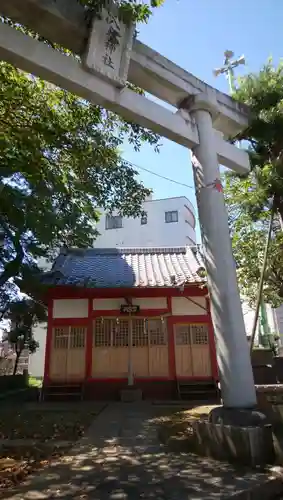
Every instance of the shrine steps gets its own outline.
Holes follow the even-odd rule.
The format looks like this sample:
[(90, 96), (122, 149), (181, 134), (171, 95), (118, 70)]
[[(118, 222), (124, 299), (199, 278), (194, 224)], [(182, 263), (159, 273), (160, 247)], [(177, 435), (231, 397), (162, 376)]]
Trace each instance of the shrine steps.
[(177, 380), (177, 392), (179, 400), (191, 401), (209, 401), (218, 403), (220, 400), (220, 396), (216, 381), (214, 380), (199, 380)]
[(41, 401), (79, 401), (83, 400), (83, 384), (67, 383), (63, 384), (50, 384), (43, 386), (42, 390), (42, 394)]

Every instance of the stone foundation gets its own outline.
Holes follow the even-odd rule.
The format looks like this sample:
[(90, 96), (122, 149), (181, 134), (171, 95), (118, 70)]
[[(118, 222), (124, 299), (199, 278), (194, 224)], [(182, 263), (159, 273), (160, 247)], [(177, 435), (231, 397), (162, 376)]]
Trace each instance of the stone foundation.
[(194, 435), (194, 444), (195, 452), (202, 456), (207, 456), (220, 460), (252, 466), (263, 466), (274, 463), (275, 457), (272, 433), (272, 426), (267, 424), (260, 427), (240, 427), (213, 423), (199, 420), (192, 424)]
[[(127, 380), (102, 380), (90, 380), (84, 383), (84, 399), (89, 400), (95, 400), (118, 401), (121, 397), (121, 391), (127, 390), (128, 388)], [(135, 381), (136, 385), (134, 386), (142, 391), (143, 399), (148, 400), (157, 400), (162, 401), (177, 399), (176, 382), (172, 380), (147, 380), (139, 379)]]
[(266, 385), (256, 386), (257, 395), (258, 407), (262, 412), (266, 414), (272, 424), (275, 426), (283, 423), (283, 384), (274, 384), (272, 385)]
[(134, 402), (141, 401), (143, 397), (142, 391), (140, 389), (133, 387), (128, 387), (130, 388), (123, 389), (120, 396), (122, 402)]

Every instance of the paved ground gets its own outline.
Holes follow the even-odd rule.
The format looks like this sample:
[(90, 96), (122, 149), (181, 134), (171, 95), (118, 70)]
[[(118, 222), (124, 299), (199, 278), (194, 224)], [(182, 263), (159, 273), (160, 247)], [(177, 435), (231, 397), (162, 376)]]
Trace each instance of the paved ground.
[(266, 475), (238, 470), (231, 466), (192, 455), (168, 453), (158, 441), (153, 418), (163, 410), (146, 403), (134, 404), (113, 403), (108, 405), (94, 421), (88, 433), (62, 462), (55, 464), (32, 478), (17, 491), (5, 492), (4, 498), (9, 500), (72, 499), (106, 500), (135, 499), (176, 500), (223, 499), (228, 498), (231, 494), (264, 480)]

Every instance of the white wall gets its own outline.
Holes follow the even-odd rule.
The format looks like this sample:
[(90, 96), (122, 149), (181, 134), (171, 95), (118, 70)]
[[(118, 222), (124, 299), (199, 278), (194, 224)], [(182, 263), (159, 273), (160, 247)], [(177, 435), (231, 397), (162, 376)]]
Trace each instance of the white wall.
[(53, 302), (53, 318), (83, 318), (88, 317), (88, 299), (55, 299)]
[[(178, 197), (165, 199), (144, 201), (143, 210), (147, 213), (147, 224), (142, 225), (140, 218), (123, 218), (123, 227), (118, 229), (105, 229), (106, 214), (102, 213), (100, 220), (96, 227), (101, 235), (94, 241), (94, 246), (98, 248), (130, 247), (165, 246), (184, 246), (190, 244), (194, 244), (196, 241), (194, 209), (190, 201), (185, 197)], [(178, 210), (178, 222), (170, 223), (165, 223), (165, 212)]]
[(45, 350), (46, 344), (47, 328), (47, 324), (41, 324), (34, 328), (34, 336), (35, 340), (39, 342), (39, 347), (35, 353), (29, 356), (29, 367), (28, 365), (29, 374), (35, 377), (43, 377), (44, 375)]
[(192, 301), (184, 297), (172, 297), (172, 315), (203, 315), (207, 314), (206, 303), (206, 299), (203, 297), (191, 297)]
[[(132, 298), (132, 304), (140, 306), (140, 310), (149, 309), (167, 309), (167, 301), (166, 297), (157, 298)], [(125, 300), (121, 298), (113, 299), (93, 299), (93, 309), (96, 310), (120, 310), (120, 306), (123, 304), (127, 304)]]

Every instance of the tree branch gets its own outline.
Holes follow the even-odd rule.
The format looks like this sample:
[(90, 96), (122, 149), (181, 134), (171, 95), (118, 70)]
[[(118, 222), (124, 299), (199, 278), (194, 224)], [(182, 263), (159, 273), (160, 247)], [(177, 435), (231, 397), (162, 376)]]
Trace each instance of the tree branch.
[(10, 261), (6, 265), (0, 277), (0, 286), (3, 286), (9, 279), (17, 274), (23, 261), (24, 257), (24, 251), (22, 247), (19, 234), (14, 235), (4, 220), (0, 216), (0, 224), (3, 228), (6, 233), (12, 241), (16, 252), (16, 256)]

